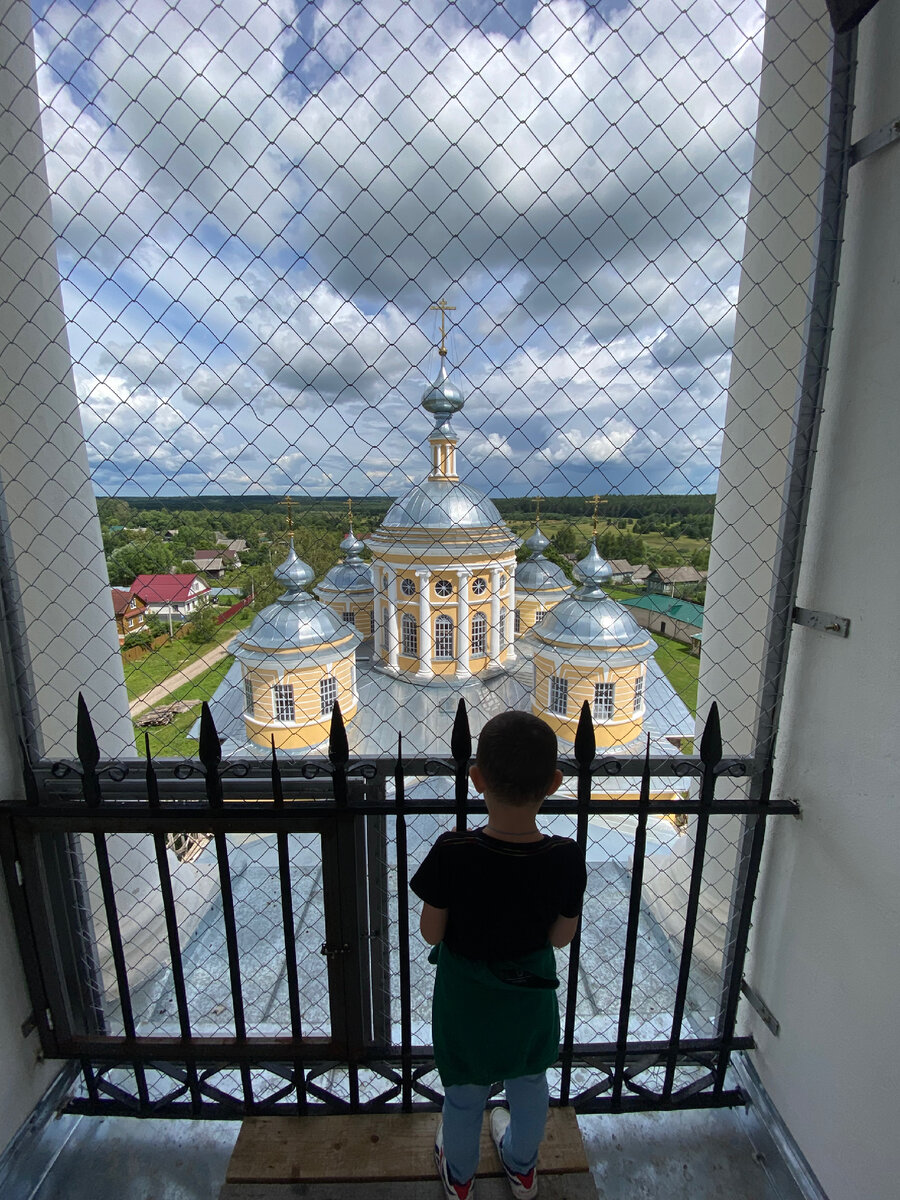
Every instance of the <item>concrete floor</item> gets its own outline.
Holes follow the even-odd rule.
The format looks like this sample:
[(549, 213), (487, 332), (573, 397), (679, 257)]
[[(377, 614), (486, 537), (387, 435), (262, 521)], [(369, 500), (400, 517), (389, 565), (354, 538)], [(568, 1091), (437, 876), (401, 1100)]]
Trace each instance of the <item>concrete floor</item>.
[[(685, 1112), (582, 1117), (579, 1122), (598, 1195), (603, 1200), (741, 1200), (795, 1200), (796, 1193), (775, 1189), (748, 1137), (743, 1110), (698, 1110)], [(8, 1200), (217, 1200), (239, 1127), (239, 1122), (142, 1120), (126, 1118), (61, 1118), (71, 1126), (64, 1146), (37, 1191), (28, 1196), (8, 1196)], [(418, 1188), (423, 1200), (440, 1200), (438, 1181)], [(347, 1189), (347, 1197), (364, 1195), (358, 1187)]]

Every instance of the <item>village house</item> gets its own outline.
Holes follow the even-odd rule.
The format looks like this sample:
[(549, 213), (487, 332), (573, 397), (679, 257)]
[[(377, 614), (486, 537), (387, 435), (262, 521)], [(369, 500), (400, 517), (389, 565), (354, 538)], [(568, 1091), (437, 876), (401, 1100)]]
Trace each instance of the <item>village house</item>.
[(645, 583), (648, 591), (673, 596), (677, 588), (705, 583), (707, 576), (707, 572), (699, 571), (692, 566), (686, 565), (675, 567), (659, 567), (650, 571), (646, 577)]
[(133, 593), (129, 589), (111, 588), (116, 626), (120, 645), (124, 642), (126, 637), (130, 634), (141, 632), (145, 629), (145, 618), (146, 602), (139, 596)]
[(703, 607), (694, 603), (658, 593), (651, 593), (634, 600), (622, 600), (640, 626), (690, 645), (693, 639), (701, 633), (703, 621)]
[(196, 550), (191, 560), (199, 570), (214, 578), (222, 578), (228, 570), (240, 568), (241, 562), (236, 551), (222, 547), (217, 550)]
[(210, 588), (194, 574), (150, 574), (138, 576), (131, 585), (131, 593), (141, 598), (145, 604), (149, 614), (184, 621), (210, 598)]
[(626, 560), (609, 559), (608, 563), (611, 569), (612, 573), (609, 581), (616, 583), (630, 581), (633, 571), (637, 568)]

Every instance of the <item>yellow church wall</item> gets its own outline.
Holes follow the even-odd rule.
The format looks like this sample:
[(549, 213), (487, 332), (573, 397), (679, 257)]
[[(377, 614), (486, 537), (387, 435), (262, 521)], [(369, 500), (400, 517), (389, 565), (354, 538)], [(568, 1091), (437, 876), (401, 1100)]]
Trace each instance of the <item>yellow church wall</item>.
[[(645, 672), (642, 666), (635, 665), (625, 668), (610, 668), (605, 676), (599, 666), (586, 674), (585, 669), (566, 664), (558, 664), (553, 659), (535, 656), (535, 688), (532, 700), (532, 711), (547, 721), (559, 737), (570, 743), (574, 741), (582, 706), (585, 700), (593, 712), (594, 684), (601, 682), (615, 683), (614, 717), (611, 722), (592, 721), (597, 748), (607, 748), (627, 744), (640, 735), (643, 724), (643, 711), (633, 714), (635, 680)], [(550, 680), (553, 675), (568, 681), (567, 714), (563, 716), (549, 711), (550, 697)]]
[(551, 599), (540, 602), (526, 595), (517, 598), (515, 606), (520, 615), (520, 624), (519, 633), (515, 636), (520, 636), (530, 629), (534, 627), (538, 612), (548, 613), (569, 594), (561, 590), (557, 596)]
[[(251, 682), (254, 709), (252, 717), (244, 712), (244, 721), (248, 737), (258, 745), (269, 746), (274, 737), (276, 748), (298, 749), (317, 745), (327, 739), (330, 730), (331, 713), (321, 714), (320, 681), (330, 674), (337, 682), (337, 700), (344, 718), (350, 718), (358, 707), (352, 688), (352, 659), (346, 658), (334, 661), (329, 672), (323, 664), (315, 664), (281, 675), (273, 671), (251, 671), (244, 674)], [(288, 724), (275, 718), (274, 688), (275, 684), (292, 685), (295, 722)]]
[(337, 616), (339, 620), (344, 621), (344, 612), (352, 612), (354, 616), (354, 625), (366, 638), (372, 635), (372, 617), (373, 607), (371, 602), (363, 602), (342, 600), (324, 601), (330, 609)]

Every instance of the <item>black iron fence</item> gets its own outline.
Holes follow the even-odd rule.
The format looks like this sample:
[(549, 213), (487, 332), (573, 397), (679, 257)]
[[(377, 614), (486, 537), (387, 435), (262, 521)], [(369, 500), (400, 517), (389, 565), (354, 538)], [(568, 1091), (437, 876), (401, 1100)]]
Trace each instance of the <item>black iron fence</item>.
[[(247, 1114), (431, 1108), (442, 1099), (430, 1047), (428, 970), (410, 909), (407, 878), (438, 830), (478, 820), (466, 786), (472, 747), (464, 702), (460, 702), (447, 760), (405, 760), (399, 743), (396, 760), (351, 760), (339, 708), (334, 710), (328, 758), (301, 761), (272, 753), (271, 762), (223, 761), (210, 712), (204, 705), (198, 762), (129, 764), (101, 762), (87, 709), (79, 706), (78, 761), (25, 767), (26, 802), (0, 805), (2, 855), (43, 1050), (47, 1056), (79, 1060), (83, 1083), (70, 1105), (76, 1112), (166, 1116), (239, 1117)], [(577, 936), (561, 960), (562, 1046), (553, 1077), (554, 1101), (588, 1112), (731, 1105), (742, 1099), (725, 1085), (730, 1054), (753, 1044), (736, 1033), (736, 1011), (758, 858), (739, 864), (715, 970), (700, 962), (698, 923), (708, 924), (717, 866), (709, 835), (736, 817), (753, 826), (793, 807), (723, 795), (751, 769), (747, 759), (723, 759), (714, 705), (696, 757), (596, 757), (590, 713), (584, 708), (572, 759), (560, 763), (574, 790), (548, 799), (542, 817), (554, 830), (570, 830), (591, 859), (584, 915)], [(678, 837), (686, 874), (674, 926), (659, 919), (648, 899), (656, 845)], [(638, 784), (637, 799), (622, 798), (621, 781)]]

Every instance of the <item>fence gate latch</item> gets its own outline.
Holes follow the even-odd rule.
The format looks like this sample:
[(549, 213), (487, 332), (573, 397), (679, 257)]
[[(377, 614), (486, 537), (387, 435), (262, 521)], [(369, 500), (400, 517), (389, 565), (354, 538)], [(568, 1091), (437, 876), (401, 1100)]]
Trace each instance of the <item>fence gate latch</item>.
[(349, 953), (350, 949), (349, 945), (345, 943), (339, 946), (331, 945), (330, 947), (327, 943), (323, 943), (321, 947), (320, 954), (327, 957), (330, 960), (338, 956)]
[(821, 611), (795, 607), (792, 616), (793, 622), (797, 624), (821, 631), (834, 633), (845, 638), (849, 636), (850, 624), (850, 619)]

